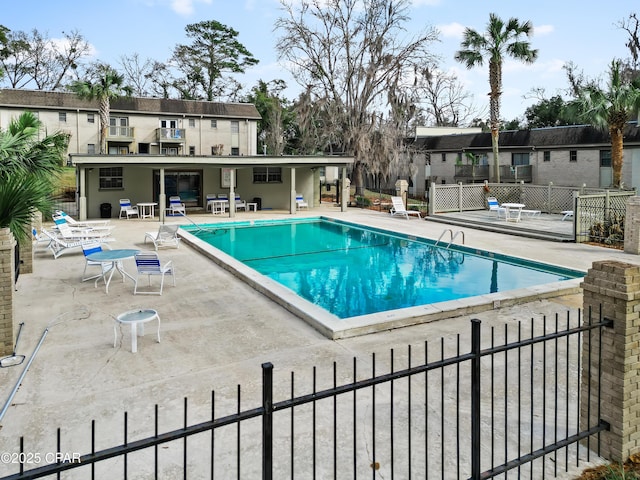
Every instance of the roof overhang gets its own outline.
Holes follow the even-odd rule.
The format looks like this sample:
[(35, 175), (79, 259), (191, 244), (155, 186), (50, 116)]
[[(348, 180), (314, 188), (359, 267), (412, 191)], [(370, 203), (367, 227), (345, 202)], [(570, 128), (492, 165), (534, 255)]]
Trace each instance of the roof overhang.
[(330, 166), (341, 167), (348, 167), (354, 164), (354, 157), (340, 156), (267, 156), (263, 155), (247, 156), (196, 156), (136, 155), (91, 155), (71, 154), (70, 158), (73, 165), (79, 167), (92, 167), (118, 165), (143, 166), (155, 168), (200, 168), (205, 166), (225, 168), (247, 168), (267, 166), (276, 166), (288, 168), (299, 168), (304, 167), (313, 168)]

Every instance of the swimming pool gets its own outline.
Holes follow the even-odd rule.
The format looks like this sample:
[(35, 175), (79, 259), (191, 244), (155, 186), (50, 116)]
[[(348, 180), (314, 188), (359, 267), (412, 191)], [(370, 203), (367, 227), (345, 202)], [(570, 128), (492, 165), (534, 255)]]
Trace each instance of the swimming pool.
[(298, 315), (300, 303), (290, 298), (296, 296), (317, 308), (302, 304), (306, 317), (311, 309), (316, 318), (320, 309), (322, 321), (331, 320), (332, 338), (336, 338), (335, 325), (346, 324), (363, 328), (392, 323), (409, 324), (438, 311), (448, 303), (463, 302), (469, 307), (480, 308), (481, 303), (494, 307), (512, 296), (505, 296), (505, 292), (543, 293), (542, 285), (555, 285), (583, 277), (581, 272), (453, 245), (449, 248), (434, 245), (433, 241), (323, 217), (301, 219), (224, 223), (186, 227), (188, 241), (240, 276), (250, 278), (252, 284), (272, 297), (274, 284), (280, 285), (275, 295), (284, 306), (297, 305), (291, 310)]

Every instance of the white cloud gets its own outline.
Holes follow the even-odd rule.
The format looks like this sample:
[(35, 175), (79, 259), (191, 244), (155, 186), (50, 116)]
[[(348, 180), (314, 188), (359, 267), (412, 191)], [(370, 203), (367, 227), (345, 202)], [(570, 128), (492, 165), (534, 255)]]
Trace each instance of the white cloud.
[(555, 30), (555, 29), (553, 25), (542, 25), (538, 26), (534, 26), (533, 33), (534, 31), (534, 36), (536, 36), (543, 35), (541, 36), (552, 34)]
[(444, 25), (439, 25), (436, 27), (445, 38), (462, 38), (464, 31), (466, 27), (456, 22)]
[(188, 16), (194, 13), (195, 8), (194, 5), (194, 1), (198, 3), (211, 4), (213, 0), (171, 0), (171, 9), (180, 15), (184, 16)]

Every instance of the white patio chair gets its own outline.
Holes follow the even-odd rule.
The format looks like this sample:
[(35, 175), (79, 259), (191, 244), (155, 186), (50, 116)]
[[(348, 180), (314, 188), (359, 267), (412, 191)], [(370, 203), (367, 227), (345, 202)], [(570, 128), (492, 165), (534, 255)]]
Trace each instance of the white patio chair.
[(120, 209), (119, 218), (123, 218), (123, 213), (127, 219), (133, 216), (135, 216), (139, 218), (139, 214), (137, 205), (132, 205), (130, 199), (120, 199), (119, 201), (120, 205)]
[(182, 203), (180, 196), (171, 196), (169, 199), (169, 206), (166, 210), (166, 215), (173, 216), (179, 215), (186, 216), (186, 207), (184, 203)]
[(148, 275), (148, 286), (152, 287), (151, 278), (153, 276), (159, 276), (161, 277), (159, 290), (141, 291), (138, 290), (138, 283), (137, 279), (134, 289), (134, 294), (149, 294), (162, 295), (164, 280), (165, 275), (171, 275), (173, 279), (173, 286), (175, 286), (175, 273), (171, 260), (162, 265), (156, 252), (141, 252), (136, 255), (135, 258), (138, 276), (144, 275)]

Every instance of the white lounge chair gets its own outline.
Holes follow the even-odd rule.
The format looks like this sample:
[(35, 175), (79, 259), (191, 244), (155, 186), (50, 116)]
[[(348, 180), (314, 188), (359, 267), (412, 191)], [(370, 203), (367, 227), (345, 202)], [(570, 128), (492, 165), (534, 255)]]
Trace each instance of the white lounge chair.
[(186, 216), (186, 207), (184, 203), (182, 203), (180, 196), (171, 196), (169, 199), (169, 205), (166, 211), (166, 215), (170, 216), (174, 216), (178, 215), (182, 216)]
[(56, 213), (51, 216), (57, 228), (60, 225), (64, 224), (69, 227), (70, 230), (76, 232), (84, 232), (88, 231), (101, 232), (108, 232), (112, 230), (114, 226), (102, 224), (87, 224), (80, 222), (73, 221), (73, 222), (70, 221), (71, 217), (65, 214)]
[(148, 239), (152, 241), (156, 250), (162, 246), (172, 246), (179, 247), (180, 237), (178, 237), (177, 232), (180, 225), (160, 225), (160, 226), (157, 232), (145, 232), (144, 243), (146, 243)]
[[(43, 228), (42, 233), (50, 239), (49, 249), (52, 251), (53, 255), (56, 259), (63, 254), (76, 249), (81, 249), (83, 245), (96, 243), (96, 239), (83, 239), (79, 238), (71, 239), (66, 239), (58, 235), (54, 231), (49, 231)], [(103, 243), (115, 240), (110, 237), (99, 238), (99, 243)]]
[(73, 228), (64, 222), (62, 223), (56, 223), (56, 228), (61, 237), (69, 241), (80, 240), (91, 240), (102, 239), (110, 237), (111, 233), (111, 229), (78, 228)]
[(303, 195), (296, 195), (296, 203), (297, 209), (301, 209), (305, 208), (307, 209), (309, 208), (308, 203), (304, 200)]
[(119, 218), (123, 218), (123, 213), (125, 216), (128, 220), (130, 217), (135, 216), (139, 218), (139, 214), (137, 205), (132, 205), (130, 199), (120, 199), (119, 201), (120, 205), (120, 209)]
[(497, 217), (500, 218), (501, 216), (506, 217), (506, 208), (501, 206), (495, 197), (487, 197), (487, 200), (489, 211), (493, 211), (496, 212)]
[(392, 203), (392, 207), (390, 210), (390, 214), (393, 216), (399, 215), (403, 216), (408, 220), (410, 215), (416, 215), (419, 219), (422, 218), (419, 211), (415, 210), (407, 210), (401, 197), (391, 197)]
[(110, 221), (109, 219), (103, 220), (89, 220), (79, 221), (74, 218), (65, 212), (60, 210), (57, 210), (54, 215), (59, 216), (64, 218), (68, 224), (69, 224), (73, 227), (94, 227), (92, 228), (101, 227), (105, 227), (109, 225)]
[(161, 276), (161, 281), (159, 290), (145, 291), (138, 291), (138, 283), (137, 279), (134, 289), (134, 294), (149, 294), (162, 295), (164, 280), (165, 275), (171, 275), (173, 279), (173, 286), (175, 286), (175, 273), (171, 260), (162, 265), (156, 252), (142, 252), (135, 255), (135, 260), (137, 268), (138, 276), (143, 275), (148, 275), (148, 284), (151, 288), (151, 276)]

